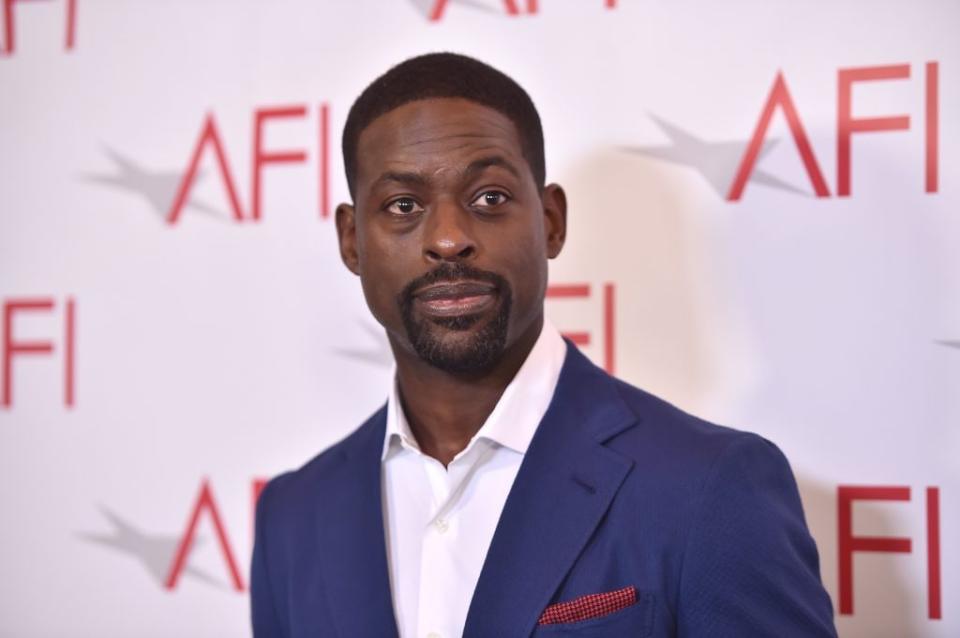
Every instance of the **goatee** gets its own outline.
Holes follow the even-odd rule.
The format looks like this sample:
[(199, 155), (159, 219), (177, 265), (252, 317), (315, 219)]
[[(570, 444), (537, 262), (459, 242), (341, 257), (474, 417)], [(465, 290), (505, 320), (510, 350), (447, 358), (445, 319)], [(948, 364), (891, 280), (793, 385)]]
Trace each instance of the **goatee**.
[[(398, 296), (398, 303), (408, 339), (417, 354), (422, 360), (439, 369), (453, 373), (471, 373), (484, 372), (492, 368), (502, 357), (506, 344), (512, 298), (512, 293), (508, 282), (501, 276), (491, 272), (477, 269), (461, 263), (447, 263), (407, 284)], [(474, 330), (477, 323), (483, 320), (486, 315), (476, 314), (448, 317), (429, 317), (416, 316), (414, 292), (426, 286), (439, 283), (453, 283), (462, 281), (477, 281), (491, 284), (499, 298), (496, 314), (472, 334), (466, 334)], [(444, 339), (444, 334), (462, 332), (464, 338)]]

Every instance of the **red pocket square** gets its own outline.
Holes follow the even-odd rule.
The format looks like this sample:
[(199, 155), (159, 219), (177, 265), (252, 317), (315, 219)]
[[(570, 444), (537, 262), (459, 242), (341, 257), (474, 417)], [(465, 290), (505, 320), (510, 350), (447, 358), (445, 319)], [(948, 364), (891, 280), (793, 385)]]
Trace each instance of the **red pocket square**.
[(538, 622), (539, 625), (570, 623), (601, 617), (631, 606), (637, 602), (637, 593), (634, 585), (614, 591), (587, 595), (568, 601), (554, 604), (547, 607), (542, 614)]

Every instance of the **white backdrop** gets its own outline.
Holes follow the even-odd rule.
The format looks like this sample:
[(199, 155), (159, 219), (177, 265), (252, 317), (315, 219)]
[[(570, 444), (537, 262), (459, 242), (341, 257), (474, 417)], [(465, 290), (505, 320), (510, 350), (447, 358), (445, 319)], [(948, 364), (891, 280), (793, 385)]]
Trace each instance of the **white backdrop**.
[[(960, 636), (960, 253), (959, 4), (953, 1), (729, 2), (638, 0), (489, 0), (213, 1), (1, 0), (0, 5), (0, 380), (4, 390), (0, 410), (0, 636), (248, 636), (247, 572), (256, 481), (301, 464), (357, 426), (386, 396), (390, 359), (383, 336), (367, 311), (357, 282), (338, 261), (331, 208), (348, 197), (339, 154), (339, 135), (351, 101), (374, 76), (417, 52), (452, 50), (477, 56), (511, 74), (531, 93), (544, 119), (549, 179), (566, 185), (571, 205), (569, 242), (552, 269), (548, 313), (598, 364), (706, 419), (761, 433), (781, 445), (795, 468), (842, 637)], [(782, 81), (739, 200), (728, 197), (779, 73)], [(843, 195), (839, 144), (850, 134), (849, 195)], [(841, 567), (853, 566), (849, 586), (841, 586)], [(794, 141), (809, 140), (806, 162)]]

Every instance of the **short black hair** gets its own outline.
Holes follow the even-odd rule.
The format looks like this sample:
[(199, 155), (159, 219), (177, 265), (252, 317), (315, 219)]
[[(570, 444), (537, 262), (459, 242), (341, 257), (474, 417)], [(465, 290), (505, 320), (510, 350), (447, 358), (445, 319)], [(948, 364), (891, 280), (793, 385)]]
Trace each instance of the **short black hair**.
[(394, 109), (414, 101), (431, 98), (463, 98), (494, 109), (509, 118), (516, 127), (523, 155), (539, 188), (543, 189), (545, 181), (544, 143), (540, 117), (531, 99), (524, 89), (510, 77), (485, 63), (463, 55), (451, 53), (432, 53), (409, 59), (393, 67), (370, 84), (354, 102), (349, 112), (343, 132), (342, 147), (346, 176), (351, 197), (355, 194), (358, 142), (361, 132), (377, 118)]

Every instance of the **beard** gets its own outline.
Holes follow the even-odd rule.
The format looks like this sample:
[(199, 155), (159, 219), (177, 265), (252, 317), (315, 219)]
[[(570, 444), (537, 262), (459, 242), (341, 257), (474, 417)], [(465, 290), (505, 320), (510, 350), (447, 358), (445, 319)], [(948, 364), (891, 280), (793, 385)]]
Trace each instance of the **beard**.
[[(512, 301), (512, 293), (509, 283), (501, 276), (491, 272), (476, 269), (461, 263), (445, 264), (407, 284), (398, 296), (398, 304), (408, 339), (417, 355), (425, 362), (444, 371), (454, 373), (475, 373), (488, 371), (500, 360), (505, 349)], [(416, 314), (414, 293), (422, 287), (440, 282), (451, 283), (464, 280), (487, 282), (494, 286), (499, 302), (495, 315), (477, 329), (477, 324), (486, 318), (483, 313), (450, 317), (423, 317)]]

